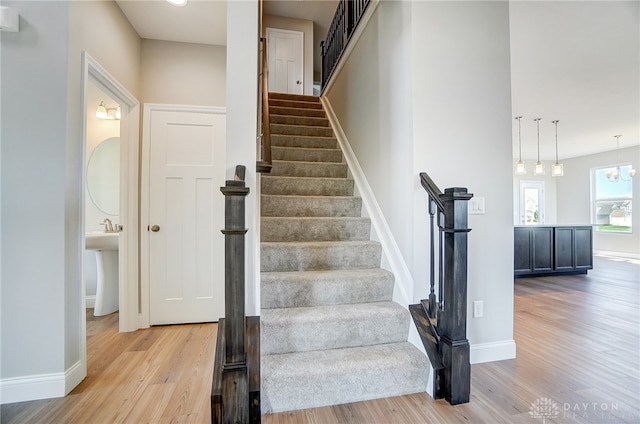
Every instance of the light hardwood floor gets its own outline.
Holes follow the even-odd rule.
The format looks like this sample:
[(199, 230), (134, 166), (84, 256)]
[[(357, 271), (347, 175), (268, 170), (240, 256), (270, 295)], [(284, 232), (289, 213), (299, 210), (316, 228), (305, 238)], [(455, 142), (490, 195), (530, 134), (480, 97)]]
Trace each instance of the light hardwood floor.
[[(514, 328), (518, 359), (472, 366), (472, 394), (470, 403), (453, 407), (442, 400), (436, 401), (422, 394), (263, 416), (264, 424), (297, 423), (541, 423), (543, 414), (547, 423), (640, 423), (640, 264), (636, 261), (618, 261), (596, 257), (594, 270), (586, 276), (551, 277), (520, 279), (515, 281)], [(97, 319), (88, 314), (88, 340), (89, 364), (88, 377), (66, 398), (2, 405), (0, 419), (1, 423), (137, 423), (210, 422), (209, 397), (216, 328), (216, 324), (204, 324), (157, 327), (132, 333), (117, 333), (117, 314)], [(545, 414), (533, 404), (548, 399), (552, 408)], [(541, 416), (535, 418), (529, 413), (538, 411)]]

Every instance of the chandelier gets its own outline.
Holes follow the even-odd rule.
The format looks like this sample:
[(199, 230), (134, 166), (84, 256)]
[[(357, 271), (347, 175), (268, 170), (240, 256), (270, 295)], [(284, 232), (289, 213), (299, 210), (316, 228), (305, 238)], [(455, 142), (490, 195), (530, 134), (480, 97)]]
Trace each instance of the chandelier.
[[(605, 175), (610, 182), (626, 181), (630, 181), (635, 175), (636, 171), (633, 167), (627, 171), (628, 178), (625, 178), (623, 172), (621, 172), (621, 168), (619, 164), (613, 168), (606, 171)], [(616, 161), (619, 162), (619, 138), (623, 135), (615, 135), (617, 145), (616, 154)]]

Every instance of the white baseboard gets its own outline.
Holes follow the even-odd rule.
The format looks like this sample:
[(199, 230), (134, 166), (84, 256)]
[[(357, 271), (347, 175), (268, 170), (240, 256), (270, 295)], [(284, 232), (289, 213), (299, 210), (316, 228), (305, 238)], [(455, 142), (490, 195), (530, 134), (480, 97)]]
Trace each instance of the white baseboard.
[(594, 249), (594, 252), (593, 252), (595, 256), (600, 256), (616, 258), (635, 259), (640, 259), (640, 254), (633, 253), (629, 252), (624, 252), (610, 251), (604, 250)]
[(87, 295), (85, 298), (85, 308), (94, 308), (95, 306), (95, 295)]
[(474, 344), (470, 346), (470, 363), (475, 364), (498, 361), (516, 358), (516, 345), (514, 340), (505, 340), (505, 341), (486, 343)]
[(83, 365), (82, 361), (78, 361), (65, 372), (65, 395), (67, 394), (82, 382), (82, 381), (87, 375), (86, 363)]
[(86, 375), (86, 370), (82, 366), (80, 360), (65, 372), (35, 375), (19, 377), (7, 378), (0, 380), (0, 404), (7, 404), (19, 402), (63, 397), (82, 381)]

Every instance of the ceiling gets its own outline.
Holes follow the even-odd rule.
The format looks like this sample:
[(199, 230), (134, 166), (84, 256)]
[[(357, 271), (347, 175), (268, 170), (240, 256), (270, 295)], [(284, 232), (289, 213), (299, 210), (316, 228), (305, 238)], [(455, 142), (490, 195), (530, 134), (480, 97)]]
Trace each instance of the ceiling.
[[(540, 118), (540, 158), (554, 160), (555, 144), (553, 120), (559, 120), (558, 129), (559, 155), (561, 159), (616, 149), (614, 135), (622, 133), (621, 148), (640, 144), (640, 2), (595, 1), (591, 2), (559, 1), (512, 1), (510, 5), (512, 110), (515, 115), (522, 115), (522, 155), (524, 159), (535, 159), (537, 154), (535, 118)], [(192, 0), (184, 7), (171, 6), (163, 0), (115, 0), (141, 38), (205, 44), (226, 45), (226, 0)], [(338, 0), (265, 0), (265, 13), (275, 15), (314, 21), (314, 47), (324, 38), (336, 7)], [(513, 131), (514, 156), (518, 154), (517, 124), (514, 120)], [(319, 54), (313, 62), (319, 64)]]

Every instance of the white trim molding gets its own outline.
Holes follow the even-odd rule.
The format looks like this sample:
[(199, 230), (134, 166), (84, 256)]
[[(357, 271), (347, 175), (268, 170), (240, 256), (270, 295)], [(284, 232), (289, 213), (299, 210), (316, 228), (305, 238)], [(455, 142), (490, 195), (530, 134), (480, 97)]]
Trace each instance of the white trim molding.
[(78, 361), (65, 372), (7, 378), (0, 380), (0, 404), (5, 404), (43, 399), (56, 398), (63, 397), (82, 381), (86, 372), (80, 360)]
[(475, 364), (512, 359), (516, 359), (516, 344), (514, 339), (501, 341), (475, 344), (470, 345), (470, 363)]

